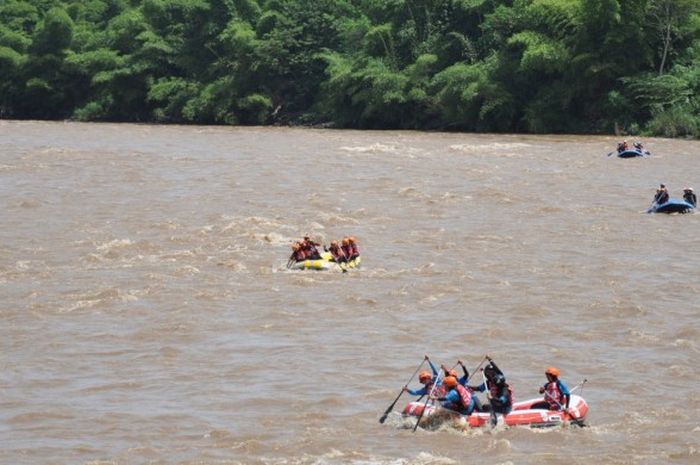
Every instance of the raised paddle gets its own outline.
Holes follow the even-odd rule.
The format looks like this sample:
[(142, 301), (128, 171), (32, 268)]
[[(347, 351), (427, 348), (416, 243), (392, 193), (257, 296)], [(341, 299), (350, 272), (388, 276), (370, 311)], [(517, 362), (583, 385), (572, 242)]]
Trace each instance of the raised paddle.
[[(487, 354), (484, 357), (474, 370), (471, 373), (466, 380), (465, 383), (466, 385), (469, 382), (476, 372), (478, 372), (481, 367), (485, 361), (489, 358)], [(465, 366), (460, 362), (462, 361), (458, 361), (458, 364), (462, 365), (463, 368)]]
[(474, 375), (488, 358), (488, 356), (484, 356), (484, 357), (476, 368), (469, 375), (469, 373), (461, 360), (458, 360), (452, 368), (448, 370), (444, 365), (441, 365), (441, 370), (442, 368), (446, 376), (449, 371), (456, 369), (457, 366), (461, 366), (466, 373), (467, 373), (467, 377), (463, 385), (469, 384), (468, 383)]
[[(386, 419), (388, 415), (392, 410), (396, 403), (399, 399), (405, 390), (402, 388), (400, 392), (394, 401), (390, 405), (386, 410), (379, 420), (379, 424), (383, 424)], [(409, 379), (404, 386), (407, 386), (412, 380), (424, 364), (426, 359), (424, 359)]]

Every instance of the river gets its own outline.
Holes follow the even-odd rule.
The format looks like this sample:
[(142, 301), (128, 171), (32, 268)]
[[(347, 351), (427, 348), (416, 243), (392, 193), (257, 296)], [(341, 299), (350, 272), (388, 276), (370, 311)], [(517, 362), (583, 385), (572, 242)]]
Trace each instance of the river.
[[(0, 464), (252, 464), (256, 465), (611, 464), (696, 464), (700, 461), (698, 251), (699, 215), (645, 215), (658, 183), (666, 183), (673, 198), (686, 186), (700, 187), (700, 141), (644, 139), (653, 157), (626, 160), (607, 156), (618, 141), (613, 137), (472, 134), (0, 121)], [(547, 366), (557, 366), (570, 387), (588, 379), (581, 393), (589, 405), (588, 428), (411, 431), (396, 413), (381, 426), (377, 421), (426, 354), (449, 367), (460, 358), (471, 369), (488, 353), (505, 372), (518, 400), (536, 397)], [(348, 234), (356, 236), (363, 258), (362, 269), (347, 273), (286, 270), (291, 242), (308, 233), (324, 244)], [(396, 405), (397, 413), (411, 397), (406, 394)]]

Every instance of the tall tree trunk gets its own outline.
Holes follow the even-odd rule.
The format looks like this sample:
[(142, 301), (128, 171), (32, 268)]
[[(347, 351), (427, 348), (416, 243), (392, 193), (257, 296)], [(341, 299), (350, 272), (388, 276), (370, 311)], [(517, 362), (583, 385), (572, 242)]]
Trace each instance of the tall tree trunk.
[(663, 75), (664, 73), (665, 62), (667, 57), (671, 41), (671, 22), (669, 21), (666, 26), (665, 34), (663, 39), (664, 47), (661, 61), (659, 69), (659, 76)]

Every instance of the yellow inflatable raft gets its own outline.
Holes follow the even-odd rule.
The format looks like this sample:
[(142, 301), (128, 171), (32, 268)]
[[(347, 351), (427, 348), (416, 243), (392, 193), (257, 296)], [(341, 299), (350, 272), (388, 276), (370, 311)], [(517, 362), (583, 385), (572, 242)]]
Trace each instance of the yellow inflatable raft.
[(334, 270), (345, 271), (359, 267), (361, 262), (361, 257), (358, 257), (346, 263), (337, 263), (333, 261), (330, 252), (323, 252), (321, 255), (321, 259), (298, 261), (300, 262), (291, 263), (288, 267), (289, 269), (304, 270)]

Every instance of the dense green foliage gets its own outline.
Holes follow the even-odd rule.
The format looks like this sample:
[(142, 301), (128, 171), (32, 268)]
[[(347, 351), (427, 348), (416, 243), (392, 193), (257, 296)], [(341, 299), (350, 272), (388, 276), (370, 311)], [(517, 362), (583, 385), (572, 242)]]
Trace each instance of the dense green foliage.
[(411, 128), (509, 132), (628, 133), (700, 137), (700, 3), (696, 0), (115, 0), (1, 0), (0, 5), (0, 117), (231, 124), (327, 124), (339, 127), (376, 128)]

